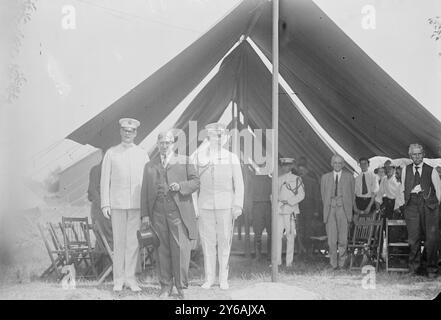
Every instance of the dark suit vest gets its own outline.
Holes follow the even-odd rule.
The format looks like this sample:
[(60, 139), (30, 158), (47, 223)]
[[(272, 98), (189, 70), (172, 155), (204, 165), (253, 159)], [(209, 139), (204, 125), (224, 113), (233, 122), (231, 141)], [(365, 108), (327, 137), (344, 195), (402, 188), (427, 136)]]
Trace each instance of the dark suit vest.
[(178, 208), (172, 195), (168, 188), (167, 173), (167, 168), (163, 168), (163, 167), (160, 163), (157, 167), (158, 175), (156, 183), (157, 183), (157, 195), (156, 200), (154, 206), (154, 211), (161, 213), (165, 212), (178, 211)]
[[(420, 173), (421, 179), (421, 187), (424, 199), (430, 202), (436, 202), (436, 194), (435, 189), (432, 182), (432, 174), (433, 168), (430, 166), (424, 163), (422, 167), (422, 172)], [(410, 198), (410, 194), (413, 187), (415, 176), (413, 172), (413, 164), (411, 164), (406, 167), (405, 184), (404, 194), (405, 200), (405, 204), (407, 204)]]

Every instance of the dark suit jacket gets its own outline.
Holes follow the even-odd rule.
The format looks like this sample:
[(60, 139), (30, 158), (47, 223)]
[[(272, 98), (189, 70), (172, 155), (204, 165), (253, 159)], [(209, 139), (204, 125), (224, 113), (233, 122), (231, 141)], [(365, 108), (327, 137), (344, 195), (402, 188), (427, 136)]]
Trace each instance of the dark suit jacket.
[(91, 201), (92, 205), (92, 210), (98, 210), (99, 213), (102, 214), (101, 209), (100, 185), (101, 173), (101, 163), (91, 168), (89, 175), (88, 197), (88, 200)]
[[(343, 170), (341, 176), (339, 183), (341, 185), (343, 194), (343, 208), (348, 222), (352, 221), (352, 216), (355, 188), (355, 182), (354, 178), (351, 173)], [(334, 174), (332, 170), (331, 172), (324, 174), (321, 179), (321, 193), (323, 205), (323, 218), (325, 223), (327, 223), (329, 214), (331, 210), (331, 199), (333, 195), (332, 193), (335, 181), (334, 180)]]
[[(180, 187), (180, 192), (173, 192), (173, 197), (180, 213), (181, 218), (188, 231), (189, 239), (197, 239), (198, 232), (197, 228), (195, 212), (192, 197), (192, 193), (199, 189), (200, 182), (195, 166), (189, 162), (187, 157), (179, 155), (175, 155), (170, 158), (167, 170), (167, 177), (169, 185), (175, 182), (179, 183)], [(159, 170), (161, 165), (159, 158), (149, 162), (145, 165), (141, 193), (141, 217), (148, 216), (153, 220), (153, 210), (157, 195), (157, 180), (159, 176)]]
[(308, 175), (302, 176), (302, 180), (304, 185), (305, 197), (303, 201), (299, 203), (299, 208), (301, 213), (309, 215), (313, 213), (319, 213), (321, 206), (320, 186), (316, 179), (312, 178)]

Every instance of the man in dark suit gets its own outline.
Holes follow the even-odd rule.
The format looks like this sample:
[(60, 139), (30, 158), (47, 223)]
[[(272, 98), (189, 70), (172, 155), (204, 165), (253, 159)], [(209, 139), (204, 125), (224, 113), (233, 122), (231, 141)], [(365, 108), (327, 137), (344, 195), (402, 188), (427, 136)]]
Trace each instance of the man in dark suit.
[[(104, 217), (102, 213), (101, 206), (100, 187), (101, 173), (102, 161), (100, 163), (91, 168), (89, 175), (88, 200), (91, 201), (91, 220), (93, 224), (98, 224), (103, 232), (106, 239), (110, 247), (113, 248), (113, 240), (112, 227), (111, 220)], [(100, 248), (100, 250), (104, 250), (104, 248)]]
[(188, 276), (191, 248), (190, 240), (197, 239), (198, 232), (196, 222), (196, 217), (192, 199), (192, 193), (198, 190), (200, 181), (195, 168), (186, 157), (174, 153), (174, 136), (171, 130), (159, 134), (157, 144), (160, 154), (160, 158), (145, 165), (141, 194), (141, 209), (142, 223), (141, 230), (145, 230), (150, 224), (159, 236), (158, 261), (161, 288), (160, 297), (165, 298), (171, 295), (174, 283), (178, 293), (178, 298), (184, 299), (183, 289), (188, 286)]
[(348, 226), (352, 220), (354, 201), (355, 182), (353, 177), (348, 171), (343, 171), (344, 161), (342, 157), (338, 155), (334, 155), (331, 160), (331, 164), (333, 168), (331, 172), (324, 174), (321, 179), (321, 194), (323, 205), (323, 218), (326, 225), (326, 230), (328, 238), (330, 261), (332, 268), (336, 270), (345, 266), (347, 255), (347, 248)]
[(320, 214), (321, 206), (320, 187), (318, 181), (310, 176), (308, 168), (303, 164), (298, 165), (298, 171), (303, 181), (305, 192), (305, 199), (299, 204), (300, 214), (298, 215), (299, 223), (298, 237), (301, 238), (301, 241), (306, 251), (307, 256), (310, 256), (312, 252), (312, 245), (310, 237), (313, 236), (320, 236), (324, 234), (324, 227), (322, 214)]
[[(423, 162), (424, 152), (422, 145), (412, 143), (409, 147), (409, 155), (413, 163), (406, 166), (402, 171), (401, 181), (402, 191), (404, 194), (404, 212), (408, 233), (408, 242), (410, 247), (409, 260), (409, 268), (412, 273), (427, 273), (428, 277), (435, 278), (438, 274), (439, 225), (439, 204), (441, 197), (441, 182), (437, 170)], [(424, 248), (426, 255), (426, 261), (421, 261), (421, 241), (424, 240)]]
[(271, 190), (272, 186), (270, 177), (259, 172), (260, 168), (256, 166), (252, 174), (251, 181), (249, 185), (253, 220), (254, 242), (257, 261), (261, 259), (262, 251), (262, 234), (264, 230), (266, 230), (267, 236), (266, 246), (267, 258), (270, 259), (271, 255)]

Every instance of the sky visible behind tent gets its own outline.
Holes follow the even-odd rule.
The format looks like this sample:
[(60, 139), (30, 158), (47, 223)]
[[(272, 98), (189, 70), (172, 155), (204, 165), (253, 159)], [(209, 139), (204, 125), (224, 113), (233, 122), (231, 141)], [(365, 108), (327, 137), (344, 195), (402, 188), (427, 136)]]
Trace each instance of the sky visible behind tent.
[[(199, 37), (237, 5), (240, 0), (164, 0), (160, 1), (138, 0), (126, 1), (72, 0), (71, 3), (76, 10), (77, 26), (76, 30), (62, 30), (61, 25), (63, 0), (39, 0), (31, 21), (23, 28), (25, 36), (21, 50), (20, 65), (28, 80), (24, 87), (13, 116), (20, 119), (20, 131), (24, 140), (32, 136), (32, 143), (27, 143), (23, 157), (30, 157), (52, 145), (105, 108), (155, 71)], [(439, 119), (441, 119), (441, 95), (439, 91), (441, 80), (441, 69), (440, 44), (430, 39), (432, 30), (426, 19), (440, 14), (440, 0), (425, 0), (417, 2), (410, 0), (314, 0), (351, 38), (403, 87)], [(362, 8), (369, 4), (376, 8), (376, 30), (366, 30), (361, 27)]]

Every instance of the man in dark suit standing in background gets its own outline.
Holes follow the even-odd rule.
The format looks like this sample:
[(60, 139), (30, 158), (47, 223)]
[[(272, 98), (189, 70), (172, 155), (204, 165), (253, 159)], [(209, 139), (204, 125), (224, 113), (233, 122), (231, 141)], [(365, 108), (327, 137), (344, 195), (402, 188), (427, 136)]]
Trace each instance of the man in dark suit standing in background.
[(196, 216), (192, 199), (192, 193), (198, 190), (200, 181), (194, 165), (190, 164), (186, 156), (174, 154), (174, 136), (171, 130), (159, 134), (157, 144), (160, 154), (158, 159), (145, 165), (141, 196), (141, 213), (142, 221), (141, 230), (143, 231), (151, 224), (159, 237), (158, 258), (158, 264), (161, 288), (160, 297), (165, 298), (171, 295), (174, 284), (180, 299), (184, 299), (183, 289), (188, 286), (188, 273), (190, 261), (191, 247), (190, 240), (197, 239), (198, 233), (196, 222)]
[(267, 258), (270, 259), (271, 255), (271, 190), (272, 192), (271, 178), (267, 175), (259, 173), (260, 168), (256, 165), (252, 174), (251, 181), (249, 185), (251, 193), (253, 225), (255, 250), (256, 254), (256, 260), (260, 260), (262, 252), (262, 234), (265, 229), (267, 233), (267, 239), (266, 244), (267, 250)]
[(334, 155), (331, 160), (331, 164), (333, 168), (331, 172), (324, 174), (321, 179), (321, 194), (323, 205), (323, 218), (326, 225), (326, 230), (328, 238), (330, 261), (332, 268), (336, 270), (345, 266), (347, 255), (347, 248), (348, 226), (352, 219), (355, 196), (354, 197), (355, 185), (353, 176), (348, 172), (342, 170), (344, 165), (344, 159), (338, 155)]

